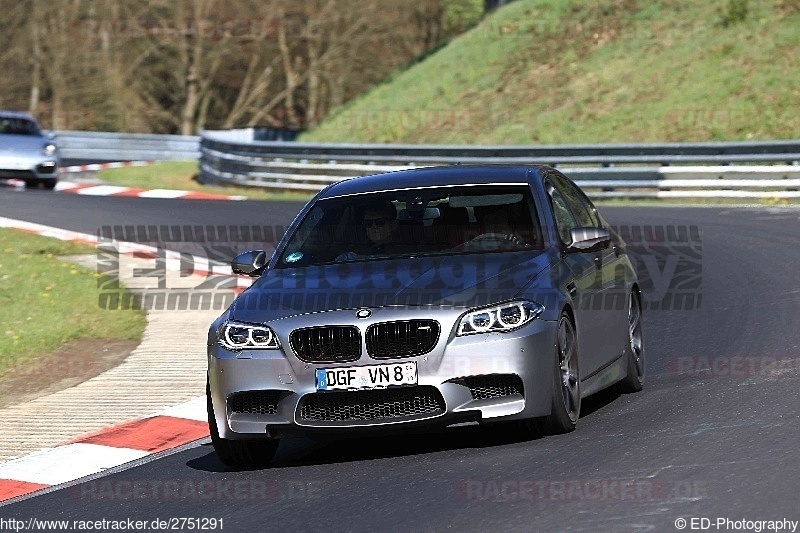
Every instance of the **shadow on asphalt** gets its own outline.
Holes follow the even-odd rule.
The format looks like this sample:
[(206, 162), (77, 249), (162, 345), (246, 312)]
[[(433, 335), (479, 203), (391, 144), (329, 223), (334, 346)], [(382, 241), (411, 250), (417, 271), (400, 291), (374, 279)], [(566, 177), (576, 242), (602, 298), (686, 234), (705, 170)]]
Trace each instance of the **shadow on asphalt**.
[[(513, 422), (479, 427), (462, 427), (430, 432), (423, 434), (400, 434), (373, 436), (365, 436), (335, 440), (316, 440), (308, 438), (284, 438), (269, 469), (342, 463), (418, 455), (462, 449), (496, 447), (543, 439), (541, 435), (531, 436), (521, 433)], [(260, 468), (248, 469), (235, 469), (220, 463), (210, 443), (203, 446), (209, 453), (185, 463), (191, 469), (208, 472), (226, 472), (260, 470)], [(581, 419), (591, 416), (620, 397), (619, 392), (612, 387), (583, 400)], [(579, 422), (577, 431), (581, 431)]]

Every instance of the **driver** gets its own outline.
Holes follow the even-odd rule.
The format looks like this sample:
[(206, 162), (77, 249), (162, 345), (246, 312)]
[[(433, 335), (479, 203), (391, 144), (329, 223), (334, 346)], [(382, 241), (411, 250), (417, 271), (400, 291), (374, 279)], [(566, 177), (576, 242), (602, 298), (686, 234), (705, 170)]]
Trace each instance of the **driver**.
[(362, 214), (362, 222), (367, 238), (367, 245), (361, 254), (350, 251), (341, 254), (335, 259), (339, 261), (356, 259), (360, 257), (380, 256), (389, 254), (392, 245), (396, 243), (396, 232), (398, 225), (396, 209), (390, 201), (385, 203), (367, 207)]
[(369, 241), (369, 245), (371, 249), (367, 255), (381, 255), (386, 253), (390, 244), (395, 240), (394, 236), (398, 226), (398, 222), (396, 218), (396, 210), (392, 203), (387, 203), (367, 208), (363, 214), (362, 221)]

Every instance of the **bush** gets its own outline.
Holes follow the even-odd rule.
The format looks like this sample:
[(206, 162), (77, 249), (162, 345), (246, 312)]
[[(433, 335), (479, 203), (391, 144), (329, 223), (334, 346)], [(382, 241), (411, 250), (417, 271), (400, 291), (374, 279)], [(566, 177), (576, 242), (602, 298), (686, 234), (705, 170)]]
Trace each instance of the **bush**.
[(720, 24), (724, 27), (728, 27), (744, 21), (747, 17), (749, 12), (748, 0), (728, 0), (727, 4), (721, 14), (721, 19)]
[(483, 15), (484, 5), (483, 0), (445, 0), (444, 27), (445, 33), (451, 35), (463, 32), (470, 28), (480, 21)]

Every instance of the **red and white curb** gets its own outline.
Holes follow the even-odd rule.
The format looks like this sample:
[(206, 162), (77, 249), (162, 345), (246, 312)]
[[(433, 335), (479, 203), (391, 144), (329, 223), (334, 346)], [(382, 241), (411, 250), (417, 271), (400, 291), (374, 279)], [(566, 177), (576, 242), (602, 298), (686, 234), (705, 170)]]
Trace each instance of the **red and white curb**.
[[(114, 246), (119, 253), (131, 255), (137, 258), (148, 259), (158, 257), (159, 251), (156, 247), (142, 244), (122, 241), (109, 241), (90, 234), (61, 229), (45, 225), (3, 217), (0, 217), (0, 228), (10, 228), (42, 236), (54, 238), (61, 240), (86, 244), (93, 246)], [(212, 263), (205, 257), (192, 256), (193, 269), (190, 273), (201, 276), (229, 276), (237, 280), (237, 287), (231, 290), (240, 292), (252, 284), (253, 279), (248, 277), (234, 275), (229, 265)], [(186, 261), (186, 254), (172, 250), (164, 251), (166, 269), (179, 272), (187, 273), (180, 268), (182, 261)]]
[(143, 189), (111, 185), (92, 185), (82, 184), (66, 181), (59, 181), (56, 185), (55, 190), (62, 193), (92, 196), (134, 197), (143, 198), (199, 200), (220, 200), (237, 201), (246, 200), (246, 196), (233, 196), (192, 191), (161, 189)]
[[(164, 409), (154, 416), (126, 422), (77, 439), (65, 445), (40, 450), (19, 458), (0, 464), (0, 506), (3, 501), (104, 471), (147, 456), (183, 445), (208, 436), (205, 397), (199, 396), (187, 402)], [(93, 245), (110, 243), (93, 235), (8, 218), (0, 217), (0, 227), (10, 228), (62, 240)], [(232, 275), (228, 265), (209, 264), (207, 258), (196, 258), (194, 274), (230, 275), (237, 279), (236, 293), (251, 285), (252, 279)], [(158, 252), (155, 247), (135, 243), (112, 241), (121, 253), (128, 253), (140, 258), (145, 258)], [(180, 270), (180, 253), (167, 250), (167, 269)]]
[[(96, 185), (84, 184), (62, 180), (56, 184), (55, 190), (62, 193), (92, 196), (105, 196), (172, 199), (205, 200), (220, 200), (237, 201), (246, 200), (247, 196), (235, 196), (191, 191), (164, 189), (143, 189), (130, 187), (110, 185)], [(141, 166), (146, 166), (154, 163), (149, 161), (126, 161), (70, 166), (59, 168), (59, 174), (65, 174), (100, 170), (104, 169)], [(17, 187), (25, 186), (22, 180), (9, 180), (8, 182)]]
[(208, 436), (209, 432), (206, 413), (205, 397), (201, 396), (179, 405), (166, 409), (155, 416), (114, 426), (95, 434), (85, 436), (65, 445), (39, 451), (0, 465), (0, 502), (97, 473), (149, 455), (180, 446)]
[(95, 171), (112, 168), (117, 168), (143, 166), (147, 166), (156, 163), (153, 161), (123, 161), (121, 162), (110, 162), (68, 166), (59, 168), (59, 172), (64, 173), (71, 173), (80, 172)]

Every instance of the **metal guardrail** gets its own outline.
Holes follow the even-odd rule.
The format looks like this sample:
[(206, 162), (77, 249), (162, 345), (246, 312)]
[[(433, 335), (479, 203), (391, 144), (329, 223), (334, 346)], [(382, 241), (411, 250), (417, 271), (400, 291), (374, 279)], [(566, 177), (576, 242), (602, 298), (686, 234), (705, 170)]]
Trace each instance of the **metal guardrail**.
[(504, 146), (455, 146), (309, 143), (253, 141), (253, 129), (228, 131), (206, 131), (194, 136), (67, 131), (53, 131), (62, 159), (125, 161), (200, 160), (200, 180), (210, 183), (284, 190), (317, 191), (331, 183), (351, 177), (423, 166), (455, 164), (545, 164), (559, 168), (595, 197), (734, 197), (745, 198), (772, 197), (785, 198), (800, 197), (800, 140), (726, 143), (717, 142), (689, 143)]
[(116, 161), (154, 161), (177, 160), (194, 160), (200, 157), (200, 137), (190, 136), (96, 132), (68, 131), (53, 132), (61, 159)]
[(559, 168), (595, 197), (734, 197), (743, 198), (776, 197), (783, 198), (800, 197), (800, 140), (783, 141), (722, 143), (603, 144), (567, 146), (494, 146), (480, 147), (370, 144), (366, 145), (252, 141), (244, 131), (229, 132), (203, 131), (200, 137), (200, 180), (209, 183), (288, 190), (317, 191), (329, 184), (350, 177), (423, 166), (455, 164), (545, 164)]

